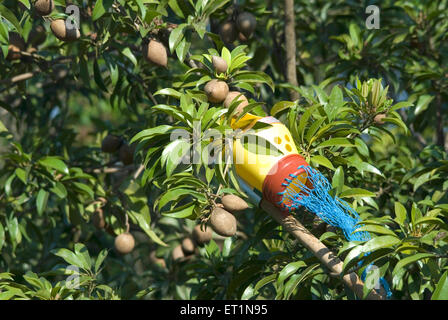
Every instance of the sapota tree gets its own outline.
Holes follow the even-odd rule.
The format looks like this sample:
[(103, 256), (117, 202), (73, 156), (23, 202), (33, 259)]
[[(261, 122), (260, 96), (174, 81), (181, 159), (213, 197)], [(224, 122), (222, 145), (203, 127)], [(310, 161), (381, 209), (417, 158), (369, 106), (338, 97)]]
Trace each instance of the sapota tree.
[[(249, 113), (263, 117), (272, 115), (288, 127), (298, 152), (331, 182), (331, 194), (345, 200), (363, 219), (359, 230), (371, 233), (372, 240), (347, 242), (341, 230), (332, 227), (301, 207), (293, 215), (344, 262), (344, 272), (361, 272), (372, 262), (390, 285), (394, 299), (447, 299), (448, 183), (446, 118), (448, 83), (448, 0), (424, 2), (413, 0), (354, 3), (345, 1), (177, 0), (90, 1), (3, 0), (0, 7), (0, 299), (352, 299), (356, 297), (308, 251), (252, 201), (236, 175), (231, 161), (210, 161), (226, 157), (226, 133), (232, 131), (231, 122)], [(367, 29), (365, 9), (372, 3), (380, 8), (380, 29)]]

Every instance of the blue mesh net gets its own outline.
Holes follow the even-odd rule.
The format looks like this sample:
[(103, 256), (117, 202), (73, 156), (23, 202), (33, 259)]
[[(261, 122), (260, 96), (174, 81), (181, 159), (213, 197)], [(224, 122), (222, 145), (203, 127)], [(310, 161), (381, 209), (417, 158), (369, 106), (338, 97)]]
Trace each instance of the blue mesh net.
[[(307, 180), (305, 184), (296, 176), (290, 173), (290, 178), (287, 178), (283, 184), (287, 188), (278, 195), (282, 195), (282, 200), (278, 204), (291, 211), (302, 206), (311, 212), (315, 214), (325, 222), (342, 230), (347, 240), (352, 241), (366, 241), (371, 239), (370, 233), (363, 231), (356, 231), (356, 229), (362, 226), (360, 218), (356, 211), (349, 206), (346, 202), (336, 197), (332, 197), (329, 193), (331, 186), (328, 180), (318, 171), (309, 166), (299, 166), (298, 169), (302, 169), (306, 172)], [(391, 292), (385, 279), (381, 278), (380, 282), (385, 290), (388, 298), (391, 298)], [(369, 265), (363, 273), (362, 278), (364, 281), (368, 271), (372, 265)]]

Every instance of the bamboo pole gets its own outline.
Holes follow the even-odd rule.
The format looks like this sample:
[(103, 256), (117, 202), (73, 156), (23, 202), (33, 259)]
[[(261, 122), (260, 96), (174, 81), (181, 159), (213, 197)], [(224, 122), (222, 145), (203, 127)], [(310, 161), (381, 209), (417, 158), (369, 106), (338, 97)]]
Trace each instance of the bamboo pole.
[[(292, 215), (284, 213), (279, 209), (269, 202), (262, 199), (259, 206), (278, 222), (288, 232), (298, 240), (309, 250), (334, 274), (338, 276), (342, 275), (343, 269), (343, 262), (333, 253), (318, 239), (312, 234), (296, 219)], [(361, 299), (363, 298), (363, 288), (364, 284), (357, 274), (353, 272), (343, 276), (342, 279), (345, 284)], [(383, 300), (385, 299), (384, 295), (379, 294), (374, 290), (372, 290), (367, 297), (368, 300)]]

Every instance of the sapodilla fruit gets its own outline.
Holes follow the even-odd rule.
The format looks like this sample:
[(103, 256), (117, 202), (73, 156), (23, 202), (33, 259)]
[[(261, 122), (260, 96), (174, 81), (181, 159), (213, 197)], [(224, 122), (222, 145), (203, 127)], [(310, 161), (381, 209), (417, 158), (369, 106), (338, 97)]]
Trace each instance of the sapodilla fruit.
[(248, 12), (243, 12), (238, 15), (236, 22), (236, 25), (239, 31), (247, 38), (249, 38), (255, 30), (256, 26), (256, 19), (254, 15)]
[(62, 19), (56, 19), (58, 20), (53, 20), (50, 25), (50, 27), (53, 33), (59, 40), (67, 42), (73, 41), (79, 39), (81, 35), (79, 29), (75, 28), (67, 28), (66, 23), (66, 21)]
[(106, 223), (104, 217), (103, 210), (100, 208), (99, 208), (93, 213), (92, 217), (92, 221), (94, 225), (97, 229), (104, 229), (106, 225)]
[(21, 55), (21, 53), (20, 52), (25, 50), (26, 46), (26, 45), (23, 39), (18, 33), (14, 32), (9, 32), (9, 41), (10, 43), (8, 48), (8, 52), (7, 59), (10, 60), (16, 60), (20, 59)]
[(182, 246), (180, 245), (179, 245), (175, 247), (172, 252), (172, 257), (173, 261), (175, 261), (184, 258), (185, 256), (182, 250)]
[(231, 21), (227, 21), (221, 25), (219, 33), (221, 38), (224, 43), (231, 43), (235, 41), (237, 37), (238, 33), (238, 31), (236, 25)]
[(181, 244), (182, 249), (184, 254), (187, 255), (194, 253), (195, 249), (195, 245), (191, 238), (184, 238)]
[(210, 218), (210, 224), (213, 230), (218, 234), (224, 237), (230, 237), (236, 234), (237, 224), (235, 217), (229, 212), (221, 208), (217, 207), (212, 211)]
[(122, 233), (115, 238), (115, 243), (114, 241), (115, 249), (121, 254), (126, 254), (131, 253), (135, 246), (135, 241), (133, 236), (129, 233)]
[(119, 150), (122, 144), (122, 140), (119, 136), (108, 134), (103, 140), (102, 142), (101, 149), (103, 152), (110, 153), (114, 153)]
[(202, 245), (207, 243), (211, 241), (212, 237), (212, 231), (210, 227), (204, 226), (204, 231), (201, 230), (201, 225), (196, 225), (193, 230), (192, 234), (193, 238), (198, 245)]
[(230, 108), (231, 105), (234, 100), (238, 97), (237, 101), (241, 101), (237, 107), (236, 115), (239, 115), (242, 111), (249, 103), (246, 97), (243, 95), (238, 91), (230, 91), (226, 97), (223, 104), (225, 108)]
[(119, 158), (121, 162), (125, 165), (129, 165), (133, 163), (134, 159), (134, 148), (129, 146), (129, 145), (125, 143), (123, 144), (122, 144), (119, 150)]
[(238, 39), (242, 42), (246, 42), (248, 41), (248, 37), (246, 37), (243, 33), (239, 32), (241, 33), (238, 33)]
[(52, 0), (36, 0), (34, 3), (35, 12), (41, 16), (46, 16), (50, 14), (54, 9), (54, 1)]
[(225, 209), (232, 212), (236, 212), (244, 210), (248, 208), (248, 205), (246, 201), (245, 201), (241, 198), (235, 195), (229, 194), (222, 197), (221, 201)]
[(215, 103), (219, 103), (224, 101), (226, 97), (229, 92), (229, 88), (226, 82), (220, 80), (214, 79), (213, 79), (206, 84), (204, 89), (207, 96), (209, 102)]
[(156, 40), (152, 39), (153, 40), (150, 40), (148, 44), (143, 46), (143, 55), (148, 61), (153, 63), (159, 66), (166, 67), (167, 67), (168, 59), (167, 52), (165, 46), (160, 42)]
[(28, 43), (34, 47), (38, 47), (40, 45), (45, 42), (46, 38), (46, 32), (45, 28), (41, 25), (38, 25), (30, 31), (30, 33), (28, 37)]
[(374, 118), (374, 122), (380, 125), (384, 124), (386, 122), (383, 120), (386, 116), (386, 114), (382, 113), (377, 115)]
[(158, 265), (163, 268), (167, 267), (166, 266), (165, 260), (162, 258), (158, 258), (156, 255), (156, 251), (151, 251), (150, 255), (149, 256), (149, 260), (153, 263)]
[(228, 66), (227, 62), (222, 58), (217, 56), (212, 56), (212, 64), (216, 73), (223, 73), (227, 72)]

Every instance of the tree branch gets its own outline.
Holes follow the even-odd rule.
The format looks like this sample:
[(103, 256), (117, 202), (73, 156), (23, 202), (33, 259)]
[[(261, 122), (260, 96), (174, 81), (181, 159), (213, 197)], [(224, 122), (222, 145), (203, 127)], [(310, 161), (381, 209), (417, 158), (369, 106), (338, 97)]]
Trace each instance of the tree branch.
[[(294, 0), (285, 0), (284, 11), (285, 9), (285, 34), (286, 56), (286, 78), (287, 82), (294, 86), (298, 86), (296, 64), (296, 40), (295, 27), (294, 4)], [(294, 90), (290, 90), (290, 100), (296, 100), (300, 97), (298, 92)]]

